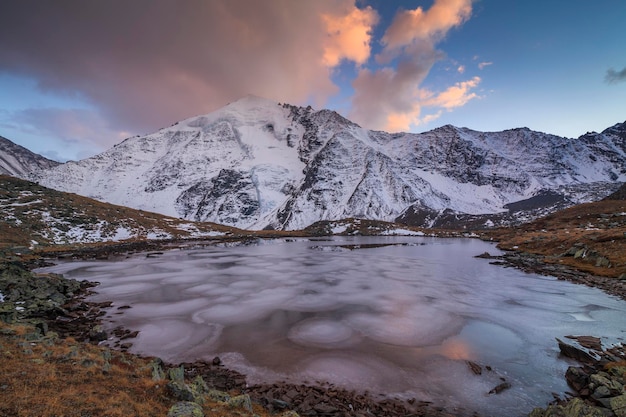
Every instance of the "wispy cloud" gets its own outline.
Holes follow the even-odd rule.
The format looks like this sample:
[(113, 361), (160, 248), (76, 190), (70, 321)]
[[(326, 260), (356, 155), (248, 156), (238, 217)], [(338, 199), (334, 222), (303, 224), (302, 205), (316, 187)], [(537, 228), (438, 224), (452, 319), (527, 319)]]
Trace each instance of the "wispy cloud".
[(612, 68), (610, 68), (607, 72), (605, 76), (605, 81), (610, 84), (613, 84), (626, 81), (626, 68), (625, 66), (622, 70), (618, 71)]
[[(376, 58), (383, 67), (377, 70), (361, 69), (353, 83), (355, 92), (351, 117), (356, 121), (368, 127), (394, 131), (409, 130), (412, 125), (417, 125), (424, 121), (420, 117), (423, 106), (442, 107), (448, 109), (453, 108), (452, 102), (462, 105), (477, 96), (470, 91), (481, 81), (478, 77), (460, 84), (453, 85), (438, 94), (422, 90), (420, 86), (435, 62), (443, 58), (444, 54), (436, 49), (435, 45), (445, 37), (449, 30), (462, 24), (471, 16), (472, 0), (436, 0), (429, 10), (419, 8), (399, 12), (382, 38), (383, 50)], [(394, 61), (398, 62), (396, 66), (388, 65)], [(456, 93), (455, 100), (451, 99)]]
[(481, 62), (478, 64), (478, 68), (481, 70), (485, 69), (484, 68), (493, 64), (493, 62), (487, 61), (485, 62)]
[(429, 93), (422, 99), (422, 103), (424, 106), (441, 107), (447, 110), (451, 110), (457, 107), (461, 107), (471, 100), (479, 97), (476, 93), (472, 91), (481, 82), (481, 78), (476, 76), (467, 81), (457, 83), (443, 91), (435, 94)]
[(128, 132), (112, 130), (105, 120), (97, 112), (87, 109), (36, 108), (33, 108), (4, 113), (5, 124), (30, 135), (37, 135), (44, 140), (60, 140), (68, 144), (82, 142), (89, 142), (104, 150), (128, 136)]

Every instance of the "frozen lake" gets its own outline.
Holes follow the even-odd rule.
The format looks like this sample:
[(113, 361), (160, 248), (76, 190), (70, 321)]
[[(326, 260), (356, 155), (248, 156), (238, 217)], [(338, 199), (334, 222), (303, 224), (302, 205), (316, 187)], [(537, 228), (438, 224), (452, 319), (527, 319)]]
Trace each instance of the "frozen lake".
[[(523, 415), (553, 399), (551, 393), (568, 391), (563, 376), (569, 362), (560, 357), (555, 339), (570, 335), (602, 336), (604, 345), (621, 341), (626, 327), (626, 303), (597, 290), (511, 269), (490, 265), (488, 260), (473, 258), (482, 252), (499, 253), (492, 244), (473, 239), (445, 239), (410, 237), (336, 237), (329, 239), (264, 240), (252, 245), (218, 245), (167, 251), (153, 258), (141, 253), (120, 261), (84, 261), (64, 263), (44, 270), (75, 278), (102, 282), (92, 300), (115, 302), (106, 324), (140, 331), (131, 350), (173, 361), (209, 360), (219, 355), (227, 366), (247, 374), (249, 383), (289, 380), (295, 382), (323, 380), (348, 388), (422, 400), (478, 412), (485, 416)], [(494, 370), (475, 376), (465, 361), (471, 360)], [(500, 382), (503, 376), (513, 387), (497, 395), (486, 394)], [(130, 305), (130, 309), (116, 311), (115, 306)]]

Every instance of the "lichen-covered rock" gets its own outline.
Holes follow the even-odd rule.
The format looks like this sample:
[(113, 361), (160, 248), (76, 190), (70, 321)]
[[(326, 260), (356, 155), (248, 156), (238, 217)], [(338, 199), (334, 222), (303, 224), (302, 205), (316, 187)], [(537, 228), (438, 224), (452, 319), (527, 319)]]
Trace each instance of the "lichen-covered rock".
[(182, 401), (175, 404), (170, 408), (168, 412), (167, 417), (205, 417), (201, 406), (194, 402), (186, 401)]
[(173, 397), (183, 402), (188, 401), (195, 401), (195, 397), (191, 389), (184, 381), (184, 369), (181, 365), (181, 367), (169, 369), (168, 374), (168, 378), (171, 380), (167, 383), (167, 387)]
[(205, 400), (205, 398), (211, 391), (201, 376), (197, 376), (194, 381), (190, 384), (185, 383), (184, 376), (184, 369), (182, 365), (181, 367), (168, 369), (168, 377), (170, 380), (166, 385), (172, 395), (177, 399), (181, 401), (190, 401), (203, 404)]
[(199, 396), (201, 396), (209, 392), (209, 387), (200, 375), (198, 375), (193, 381), (191, 387), (192, 391)]
[(3, 295), (3, 303), (0, 303), (0, 320), (11, 321), (18, 317), (32, 317), (55, 316), (63, 311), (59, 308), (81, 290), (82, 284), (76, 280), (63, 278), (62, 276), (54, 274), (33, 274), (18, 262), (7, 262), (0, 264), (0, 291)]
[(222, 391), (216, 390), (209, 390), (206, 395), (207, 397), (213, 401), (222, 402), (228, 402), (230, 399), (230, 395)]
[(169, 379), (173, 382), (184, 384), (184, 368), (185, 367), (181, 366), (177, 368), (173, 368), (169, 369), (168, 374)]
[(529, 415), (529, 417), (607, 417), (600, 408), (586, 404), (584, 401), (579, 398), (572, 398), (565, 406), (557, 405), (551, 405), (547, 409), (535, 408)]
[(572, 388), (579, 392), (587, 386), (589, 382), (589, 375), (580, 367), (569, 366), (567, 370), (565, 376), (568, 383)]
[(281, 413), (279, 417), (300, 417), (300, 416), (297, 412), (293, 411), (286, 411), (286, 412)]
[(590, 388), (596, 389), (600, 387), (605, 387), (614, 395), (619, 395), (623, 390), (623, 386), (619, 382), (614, 380), (610, 378), (610, 375), (604, 372), (600, 372), (590, 376), (590, 385), (593, 384)]
[(16, 321), (17, 315), (16, 307), (14, 303), (5, 301), (0, 304), (0, 321), (7, 323), (12, 323)]
[(105, 340), (109, 337), (107, 333), (102, 326), (98, 324), (99, 325), (97, 325), (90, 329), (88, 335), (90, 340), (94, 342), (100, 342)]
[(616, 397), (611, 398), (610, 403), (611, 410), (614, 412), (617, 417), (626, 417), (626, 394), (623, 394)]
[(234, 408), (241, 408), (248, 411), (252, 411), (252, 403), (249, 395), (247, 394), (241, 394), (243, 395), (238, 395), (230, 398), (228, 402), (229, 405)]
[(165, 374), (162, 367), (162, 361), (159, 359), (154, 359), (150, 364), (151, 369), (152, 373), (152, 379), (153, 381), (157, 381), (165, 379)]

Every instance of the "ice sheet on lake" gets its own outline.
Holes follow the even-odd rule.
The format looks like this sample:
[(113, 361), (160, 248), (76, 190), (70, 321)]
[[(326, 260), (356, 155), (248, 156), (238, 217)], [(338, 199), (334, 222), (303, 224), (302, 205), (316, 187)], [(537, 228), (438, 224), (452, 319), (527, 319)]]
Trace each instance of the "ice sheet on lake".
[[(570, 334), (603, 336), (605, 344), (621, 338), (626, 327), (626, 304), (597, 290), (489, 264), (488, 260), (472, 257), (483, 252), (497, 253), (491, 244), (471, 239), (440, 239), (408, 236), (367, 238), (338, 237), (328, 240), (262, 241), (257, 245), (225, 245), (196, 249), (168, 251), (155, 258), (140, 254), (118, 261), (67, 263), (44, 269), (74, 278), (101, 282), (94, 300), (113, 300), (114, 306), (131, 305), (132, 309), (114, 311), (108, 318), (111, 327), (120, 325), (140, 332), (132, 348), (136, 352), (183, 361), (221, 356), (227, 365), (246, 373), (250, 381), (325, 379), (352, 389), (368, 389), (411, 398), (440, 400), (477, 411), (482, 415), (523, 415), (553, 399), (550, 393), (567, 391), (563, 376), (568, 364), (559, 358), (555, 338)], [(494, 372), (477, 377), (467, 368), (466, 359), (493, 367)], [(505, 376), (513, 387), (494, 397), (484, 395), (498, 383)]]

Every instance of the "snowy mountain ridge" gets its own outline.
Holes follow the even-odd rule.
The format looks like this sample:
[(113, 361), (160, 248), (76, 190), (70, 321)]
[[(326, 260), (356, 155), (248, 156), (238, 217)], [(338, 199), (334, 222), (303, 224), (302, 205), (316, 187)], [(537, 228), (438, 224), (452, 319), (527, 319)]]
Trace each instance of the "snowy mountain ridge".
[(0, 175), (9, 175), (17, 177), (26, 177), (30, 172), (42, 169), (53, 167), (59, 165), (59, 162), (53, 161), (42, 156), (34, 153), (25, 148), (14, 143), (0, 135)]
[(549, 192), (558, 196), (565, 205), (601, 198), (618, 188), (626, 178), (626, 125), (617, 124), (601, 133), (590, 133), (577, 139), (569, 139), (521, 128), (497, 132), (480, 132), (448, 125), (422, 134), (404, 133), (392, 134), (364, 129), (332, 111), (280, 104), (258, 97), (248, 96), (212, 113), (187, 119), (149, 135), (129, 138), (95, 157), (34, 171), (29, 177), (48, 187), (79, 194), (116, 204), (199, 221), (208, 221), (250, 229), (301, 229), (317, 221), (353, 217), (391, 221), (398, 219), (425, 226), (435, 225), (433, 219), (443, 212), (467, 215), (500, 214), (510, 211), (504, 206)]

